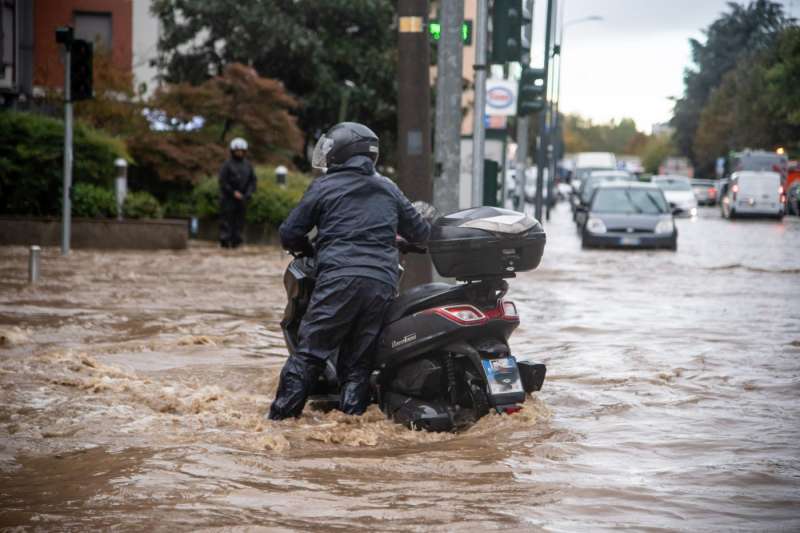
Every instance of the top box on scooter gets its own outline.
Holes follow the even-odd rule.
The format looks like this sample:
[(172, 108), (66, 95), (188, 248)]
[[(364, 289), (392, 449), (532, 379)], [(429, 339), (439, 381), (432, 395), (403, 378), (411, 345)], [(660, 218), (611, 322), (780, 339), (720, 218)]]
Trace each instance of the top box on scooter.
[(497, 277), (505, 278), (512, 277), (518, 272), (533, 270), (538, 266), (542, 257), (546, 239), (542, 226), (537, 220), (522, 213), (493, 207), (478, 207), (452, 213), (440, 218), (434, 223), (428, 245), (428, 249), (435, 267), (440, 275), (466, 281)]

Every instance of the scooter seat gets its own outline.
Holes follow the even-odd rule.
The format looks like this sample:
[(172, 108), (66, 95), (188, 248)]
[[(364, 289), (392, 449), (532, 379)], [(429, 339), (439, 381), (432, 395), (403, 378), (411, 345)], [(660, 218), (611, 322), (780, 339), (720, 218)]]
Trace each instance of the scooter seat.
[(427, 283), (410, 289), (395, 299), (387, 314), (386, 321), (388, 323), (394, 322), (405, 316), (426, 308), (432, 307), (451, 300), (463, 290), (464, 285), (458, 285), (443, 283)]

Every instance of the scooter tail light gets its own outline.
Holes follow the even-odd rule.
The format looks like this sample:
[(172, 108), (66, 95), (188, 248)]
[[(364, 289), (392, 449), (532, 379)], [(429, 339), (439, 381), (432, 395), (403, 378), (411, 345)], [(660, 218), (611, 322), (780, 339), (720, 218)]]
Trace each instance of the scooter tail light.
[(487, 317), (478, 309), (470, 305), (461, 305), (457, 306), (448, 306), (435, 309), (435, 313), (447, 319), (457, 323), (470, 325), (480, 323), (486, 321)]
[(504, 317), (513, 319), (519, 317), (519, 315), (514, 302), (508, 301), (503, 301), (502, 303), (503, 313)]

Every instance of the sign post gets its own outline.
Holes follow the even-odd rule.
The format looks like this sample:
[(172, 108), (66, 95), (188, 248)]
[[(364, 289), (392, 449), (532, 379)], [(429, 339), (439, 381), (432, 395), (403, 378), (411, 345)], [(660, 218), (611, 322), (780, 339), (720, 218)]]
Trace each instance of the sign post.
[(62, 208), (62, 228), (61, 251), (64, 256), (68, 255), (70, 251), (71, 219), (71, 197), (73, 150), (73, 114), (71, 94), (71, 51), (73, 40), (73, 29), (69, 27), (61, 27), (56, 30), (56, 42), (65, 46), (64, 69), (65, 74), (64, 91), (65, 132), (64, 140), (63, 175)]

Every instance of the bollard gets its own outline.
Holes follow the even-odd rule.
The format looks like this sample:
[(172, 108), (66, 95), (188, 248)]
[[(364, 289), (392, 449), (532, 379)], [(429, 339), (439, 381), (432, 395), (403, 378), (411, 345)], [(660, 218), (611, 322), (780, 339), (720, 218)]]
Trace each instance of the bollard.
[(117, 158), (114, 163), (116, 172), (115, 185), (115, 195), (117, 210), (117, 220), (123, 220), (123, 207), (125, 199), (127, 195), (127, 162), (121, 158)]
[(284, 187), (286, 186), (286, 179), (288, 172), (287, 168), (281, 164), (280, 166), (276, 167), (275, 171), (277, 184)]
[(41, 248), (35, 245), (30, 247), (29, 258), (29, 283), (37, 283), (39, 279), (40, 271), (40, 256)]

